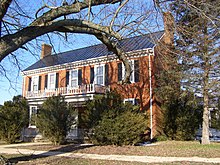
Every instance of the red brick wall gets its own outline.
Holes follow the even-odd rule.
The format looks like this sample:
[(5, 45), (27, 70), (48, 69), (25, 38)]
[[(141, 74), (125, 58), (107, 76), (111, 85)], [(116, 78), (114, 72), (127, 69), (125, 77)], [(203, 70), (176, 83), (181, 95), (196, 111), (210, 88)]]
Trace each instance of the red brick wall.
[[(150, 114), (150, 105), (149, 100), (150, 102), (149, 93), (150, 89), (149, 88), (149, 58), (147, 55), (146, 57), (142, 57), (138, 58), (139, 60), (139, 72), (140, 70), (139, 78), (139, 82), (130, 84), (125, 84), (123, 85), (118, 82), (118, 67), (117, 63), (120, 61), (114, 61), (109, 63), (109, 82), (111, 89), (115, 89), (117, 91), (121, 94), (123, 98), (134, 98), (139, 99), (139, 101), (140, 107), (142, 111), (146, 111), (150, 119), (150, 117), (149, 112)], [(90, 82), (90, 68), (95, 66), (84, 66), (78, 69), (82, 69), (82, 83), (85, 84), (89, 84)], [(59, 83), (58, 87), (65, 87), (66, 81), (66, 71), (68, 70), (60, 70), (59, 73)], [(155, 100), (155, 97), (153, 97), (153, 120), (154, 130), (156, 130), (157, 124), (156, 116), (158, 112), (157, 113), (158, 106)], [(152, 84), (154, 88), (155, 80), (153, 75), (154, 69), (153, 65), (154, 63), (154, 56), (151, 56), (152, 76)], [(44, 74), (40, 74), (41, 78), (41, 90), (44, 90), (45, 74), (46, 76), (45, 72)], [(25, 80), (25, 85), (24, 90), (28, 91), (28, 77), (26, 77)], [(154, 134), (156, 134), (156, 131), (154, 131)], [(136, 60), (138, 59), (133, 59)]]

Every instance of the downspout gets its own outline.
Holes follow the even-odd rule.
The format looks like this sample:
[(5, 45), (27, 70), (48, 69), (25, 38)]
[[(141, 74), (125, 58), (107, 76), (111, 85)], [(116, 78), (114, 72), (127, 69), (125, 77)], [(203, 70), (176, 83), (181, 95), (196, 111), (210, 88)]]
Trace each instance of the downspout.
[(153, 109), (152, 104), (152, 100), (153, 102), (152, 97), (152, 75), (151, 60), (151, 54), (148, 55), (148, 61), (149, 59), (148, 63), (149, 61), (149, 83), (150, 97), (150, 131), (151, 129), (150, 134), (150, 138), (152, 141), (153, 137), (153, 111), (152, 107)]

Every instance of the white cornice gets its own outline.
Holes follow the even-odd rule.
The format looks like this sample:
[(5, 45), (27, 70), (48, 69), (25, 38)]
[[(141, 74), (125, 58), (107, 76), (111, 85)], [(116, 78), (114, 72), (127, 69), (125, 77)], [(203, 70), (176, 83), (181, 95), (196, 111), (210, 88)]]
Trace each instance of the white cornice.
[[(31, 76), (33, 75), (46, 73), (51, 72), (55, 72), (61, 70), (67, 70), (76, 68), (84, 66), (100, 64), (101, 63), (112, 62), (110, 61), (118, 60), (118, 59), (114, 53), (113, 55), (109, 55), (96, 58), (87, 59), (87, 60), (76, 61), (74, 62), (57, 65), (47, 67), (31, 70), (21, 72), (21, 75), (24, 76)], [(126, 52), (125, 56), (126, 55), (129, 58), (135, 58), (144, 56), (153, 55), (153, 53), (154, 53), (152, 48), (147, 48), (149, 49), (135, 50), (137, 51)]]

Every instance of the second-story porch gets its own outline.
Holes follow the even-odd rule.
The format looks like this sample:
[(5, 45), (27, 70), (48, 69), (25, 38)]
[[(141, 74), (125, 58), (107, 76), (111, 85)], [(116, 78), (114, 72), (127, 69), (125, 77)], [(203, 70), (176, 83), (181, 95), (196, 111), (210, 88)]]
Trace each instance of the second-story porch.
[(96, 84), (82, 84), (84, 85), (79, 85), (76, 87), (62, 87), (58, 88), (50, 89), (45, 88), (44, 90), (28, 91), (25, 91), (25, 97), (28, 99), (37, 98), (41, 98), (50, 97), (54, 95), (55, 96), (59, 95), (59, 94), (63, 96), (71, 96), (75, 95), (75, 96), (79, 95), (94, 94), (103, 94), (106, 92), (107, 88), (107, 87), (102, 85)]

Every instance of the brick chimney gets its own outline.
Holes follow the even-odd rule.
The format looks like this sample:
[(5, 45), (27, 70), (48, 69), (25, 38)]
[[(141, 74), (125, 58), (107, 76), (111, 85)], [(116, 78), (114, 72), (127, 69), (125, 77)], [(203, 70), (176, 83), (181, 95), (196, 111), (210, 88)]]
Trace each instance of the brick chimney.
[(164, 12), (163, 14), (164, 26), (165, 34), (164, 38), (164, 42), (168, 45), (173, 46), (174, 44), (174, 31), (175, 29), (174, 18), (171, 12)]
[(49, 45), (44, 43), (42, 45), (41, 55), (40, 59), (42, 59), (46, 57), (51, 55), (52, 49), (53, 48)]

